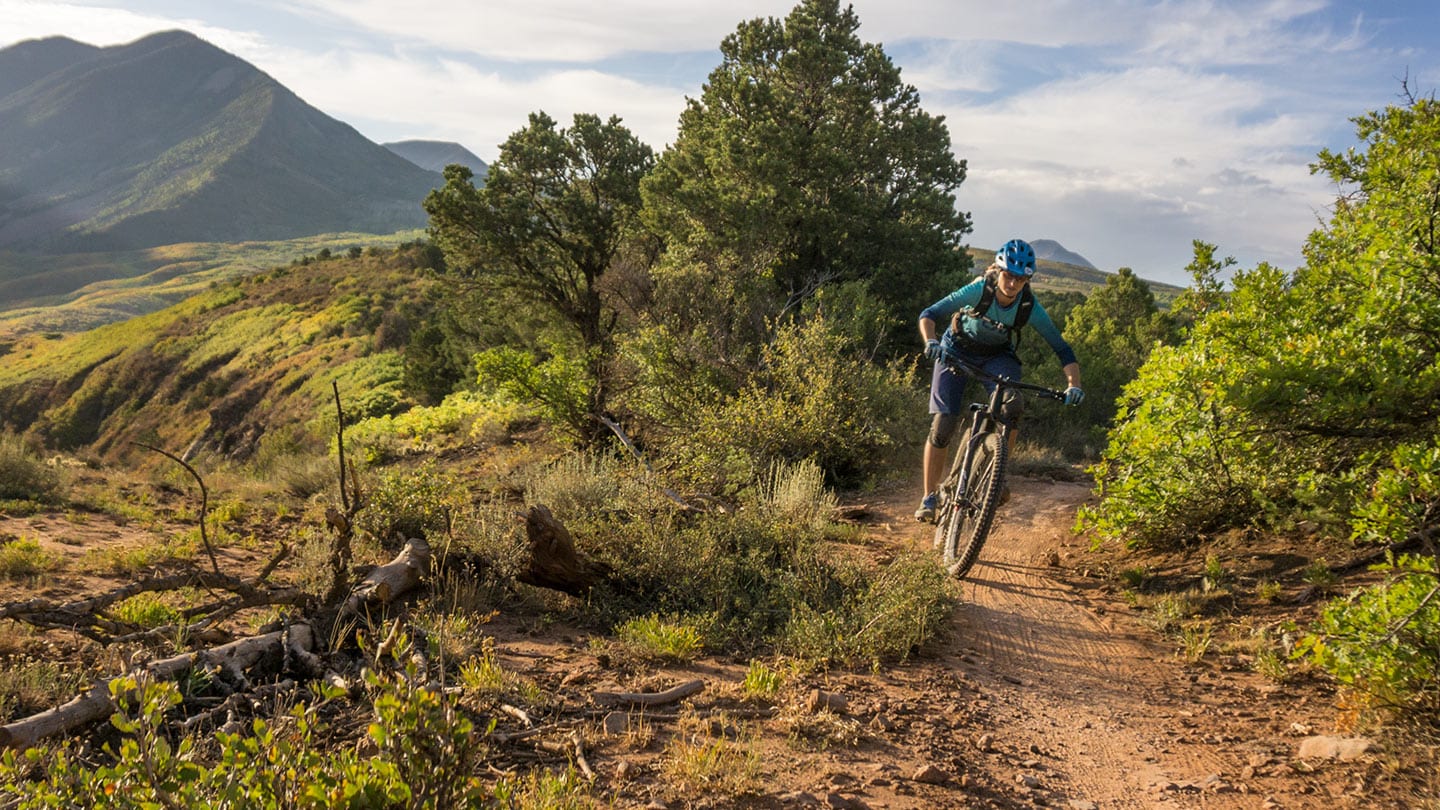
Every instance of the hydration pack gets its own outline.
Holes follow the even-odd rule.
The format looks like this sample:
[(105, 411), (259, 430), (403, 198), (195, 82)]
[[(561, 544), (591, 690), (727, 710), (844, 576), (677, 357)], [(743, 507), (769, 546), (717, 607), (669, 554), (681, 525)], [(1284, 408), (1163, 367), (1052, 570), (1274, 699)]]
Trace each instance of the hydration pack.
[(972, 351), (981, 350), (996, 351), (996, 347), (983, 347), (970, 341), (961, 327), (960, 318), (967, 315), (982, 320), (998, 330), (1009, 335), (1012, 350), (1019, 346), (1020, 330), (1027, 324), (1035, 303), (1035, 297), (1029, 285), (1025, 285), (1019, 296), (1014, 322), (1011, 326), (988, 318), (989, 309), (997, 294), (995, 280), (987, 275), (984, 282), (980, 299), (973, 308), (957, 311), (953, 317), (950, 330), (956, 340), (961, 342)]

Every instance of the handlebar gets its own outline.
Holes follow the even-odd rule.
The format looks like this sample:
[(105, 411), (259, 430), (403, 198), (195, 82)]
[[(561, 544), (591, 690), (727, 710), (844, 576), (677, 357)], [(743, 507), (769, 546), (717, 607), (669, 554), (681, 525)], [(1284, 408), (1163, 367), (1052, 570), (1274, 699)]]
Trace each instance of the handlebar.
[(1047, 398), (1063, 402), (1066, 393), (1043, 386), (1026, 383), (990, 373), (979, 367), (962, 359), (948, 349), (942, 349), (942, 362), (955, 371), (983, 381), (990, 381), (1003, 388), (1021, 391), (1040, 398)]

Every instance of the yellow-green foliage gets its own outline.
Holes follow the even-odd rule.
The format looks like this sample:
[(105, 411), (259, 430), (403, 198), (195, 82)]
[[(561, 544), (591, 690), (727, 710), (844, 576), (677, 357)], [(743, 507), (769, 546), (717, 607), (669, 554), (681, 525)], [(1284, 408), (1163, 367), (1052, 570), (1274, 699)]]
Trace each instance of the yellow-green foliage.
[(144, 629), (151, 629), (167, 625), (177, 624), (182, 618), (181, 611), (168, 599), (155, 593), (145, 592), (129, 598), (115, 605), (111, 610), (117, 619)]
[(434, 406), (416, 406), (396, 415), (386, 414), (363, 419), (345, 429), (346, 449), (373, 464), (413, 454), (429, 453), (473, 442), (484, 443), (492, 442), (504, 436), (507, 428), (526, 413), (526, 407), (516, 402), (469, 391), (463, 391), (448, 395), (441, 404)]
[(60, 492), (61, 484), (59, 473), (52, 467), (48, 466), (25, 446), (17, 437), (9, 434), (0, 434), (0, 500), (22, 500), (45, 501), (51, 500)]
[(334, 384), (338, 384), (348, 419), (399, 413), (408, 404), (401, 390), (404, 363), (393, 347), (382, 344), (399, 329), (386, 326), (408, 302), (420, 301), (434, 281), (416, 271), (415, 246), (394, 252), (373, 252), (357, 258), (313, 262), (231, 281), (164, 310), (54, 341), (35, 335), (17, 341), (0, 360), (0, 407), (17, 402), (0, 416), (64, 448), (96, 444), (101, 450), (126, 448), (135, 437), (179, 452), (200, 437), (230, 455), (254, 451), (254, 438), (293, 425), (307, 425), (317, 436), (335, 434)]
[(49, 571), (55, 564), (55, 559), (41, 548), (37, 540), (24, 536), (0, 543), (0, 576), (11, 579), (19, 579), (33, 577)]
[(1296, 650), (1343, 682), (1369, 696), (1377, 710), (1405, 713), (1406, 719), (1440, 727), (1440, 631), (1440, 575), (1432, 558), (1404, 556), (1385, 567), (1390, 577), (1383, 585), (1365, 588), (1327, 605), (1322, 616)]
[(327, 249), (340, 252), (359, 245), (392, 248), (421, 235), (415, 230), (388, 235), (337, 233), (272, 242), (214, 243), (184, 243), (140, 250), (95, 254), (42, 255), (6, 254), (0, 259), (12, 278), (41, 273), (124, 277), (93, 283), (46, 306), (16, 308), (0, 313), (0, 337), (81, 332), (170, 306), (207, 291), (214, 286)]
[(694, 627), (682, 622), (671, 621), (655, 615), (630, 618), (615, 629), (619, 640), (640, 656), (659, 661), (689, 662), (701, 651), (701, 635)]

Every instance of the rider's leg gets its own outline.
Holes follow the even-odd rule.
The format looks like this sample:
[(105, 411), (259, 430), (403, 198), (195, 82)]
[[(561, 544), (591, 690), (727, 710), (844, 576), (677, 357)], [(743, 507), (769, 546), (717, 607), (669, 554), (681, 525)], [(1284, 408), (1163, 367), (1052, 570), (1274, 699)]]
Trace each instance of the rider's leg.
[(925, 494), (915, 513), (916, 520), (928, 522), (934, 519), (938, 503), (937, 490), (944, 476), (947, 457), (947, 447), (954, 432), (957, 420), (953, 415), (938, 413), (933, 415), (931, 429), (925, 441), (922, 466), (922, 476)]
[(956, 421), (954, 414), (963, 410), (966, 380), (945, 368), (943, 364), (937, 362), (933, 368), (929, 411), (932, 415), (932, 425), (924, 447), (922, 463), (922, 479), (924, 487), (924, 497), (915, 514), (917, 520), (926, 521), (933, 519), (936, 502), (936, 491), (943, 480), (947, 457), (946, 448), (955, 429)]
[(923, 483), (927, 494), (934, 493), (943, 479), (945, 472), (948, 446), (955, 432), (959, 420), (954, 414), (937, 413), (932, 416), (931, 428), (925, 443), (923, 462)]

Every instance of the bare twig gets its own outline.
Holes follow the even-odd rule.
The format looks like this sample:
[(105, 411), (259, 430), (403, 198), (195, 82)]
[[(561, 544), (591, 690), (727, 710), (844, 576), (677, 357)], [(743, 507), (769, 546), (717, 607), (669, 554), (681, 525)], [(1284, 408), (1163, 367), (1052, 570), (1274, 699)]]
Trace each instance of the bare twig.
[[(603, 415), (595, 415), (594, 418), (600, 422), (612, 432), (627, 450), (629, 450), (652, 475), (656, 475), (655, 470), (637, 448), (620, 425), (613, 420)], [(661, 486), (660, 490), (674, 503), (687, 510), (692, 509), (675, 491), (667, 487)]]
[(351, 507), (347, 492), (345, 475), (346, 465), (343, 430), (344, 426), (344, 414), (338, 387), (338, 381), (332, 381), (332, 386), (337, 414), (337, 440), (339, 471), (339, 484), (342, 506), (348, 514)]
[(200, 487), (202, 498), (199, 517), (199, 525), (202, 542), (211, 561), (214, 572), (219, 575), (218, 559), (208, 536), (207, 526), (208, 502), (208, 490), (203, 479), (190, 464), (179, 457), (163, 449), (141, 442), (133, 442), (138, 446), (160, 454), (172, 460), (184, 468), (194, 479)]
[(577, 731), (571, 731), (571, 740), (574, 746), (576, 762), (587, 781), (594, 781), (596, 775), (587, 761), (582, 741)]

